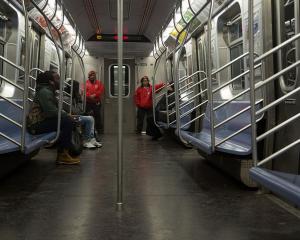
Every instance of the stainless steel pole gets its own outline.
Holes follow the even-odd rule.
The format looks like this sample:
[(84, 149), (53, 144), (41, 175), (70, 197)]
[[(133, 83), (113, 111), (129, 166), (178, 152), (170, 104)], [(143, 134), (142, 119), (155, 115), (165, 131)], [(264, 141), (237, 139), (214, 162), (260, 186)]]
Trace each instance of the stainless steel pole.
[[(300, 2), (299, 0), (295, 0), (294, 3), (294, 7), (295, 25), (295, 35), (299, 34), (300, 30), (300, 25), (299, 21), (300, 15)], [(296, 59), (294, 60), (299, 61), (300, 59), (300, 40), (298, 40), (295, 42), (296, 52)], [(298, 79), (300, 72), (300, 70), (299, 65), (296, 70), (297, 76), (296, 74), (297, 78)]]
[(207, 23), (207, 75), (208, 85), (207, 83), (208, 89), (208, 105), (210, 109), (210, 120), (211, 140), (211, 144), (212, 152), (214, 152), (215, 148), (215, 138), (214, 119), (214, 104), (213, 106), (214, 101), (213, 97), (212, 80), (212, 66), (211, 47), (211, 28), (212, 30), (211, 22), (213, 11), (214, 2), (215, 1), (211, 0), (210, 6), (209, 15)]
[(251, 122), (252, 144), (252, 157), (254, 162), (254, 166), (257, 166), (257, 152), (256, 131), (256, 119), (255, 98), (255, 92), (254, 71), (254, 41), (253, 20), (254, 16), (253, 11), (253, 0), (249, 0), (248, 3), (248, 27), (249, 49), (249, 76), (250, 94), (251, 116)]
[(25, 24), (25, 56), (24, 77), (24, 82), (23, 103), (23, 108), (22, 125), (21, 146), (21, 151), (24, 152), (25, 150), (25, 144), (26, 124), (26, 119), (28, 104), (29, 81), (30, 61), (30, 34), (29, 17), (26, 6), (27, 5), (24, 0), (22, 1), (23, 11), (24, 9)]
[(122, 126), (123, 118), (123, 101), (122, 97), (123, 89), (123, 0), (118, 0), (118, 8), (117, 6), (118, 12), (118, 151), (117, 178), (117, 208), (118, 210), (122, 210), (123, 204), (123, 141), (122, 137), (123, 131), (123, 124)]
[[(71, 94), (70, 100), (70, 104), (69, 113), (72, 114), (73, 100), (73, 82), (75, 78), (75, 55), (72, 49), (71, 52), (71, 57), (72, 61), (71, 72), (71, 83), (70, 96)], [(76, 102), (76, 99), (75, 100)]]

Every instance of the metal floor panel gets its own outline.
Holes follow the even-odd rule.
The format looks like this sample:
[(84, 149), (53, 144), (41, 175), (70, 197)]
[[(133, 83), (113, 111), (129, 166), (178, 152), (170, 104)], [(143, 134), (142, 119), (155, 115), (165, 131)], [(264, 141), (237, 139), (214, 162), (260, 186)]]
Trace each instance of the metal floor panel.
[(115, 212), (116, 188), (116, 136), (104, 136), (102, 149), (85, 151), (81, 157), (82, 161), (81, 166), (55, 166), (55, 150), (44, 150), (32, 160), (5, 179), (0, 182), (0, 232), (1, 240), (54, 240), (92, 240), (96, 239), (107, 240), (197, 240), (201, 239), (206, 240), (266, 240), (299, 239), (300, 234), (299, 219), (274, 203), (264, 195), (257, 194), (211, 166), (198, 155), (197, 151), (185, 148), (173, 140), (166, 137), (158, 141), (151, 141), (148, 136), (125, 135), (124, 140), (125, 185), (124, 190), (124, 212)]

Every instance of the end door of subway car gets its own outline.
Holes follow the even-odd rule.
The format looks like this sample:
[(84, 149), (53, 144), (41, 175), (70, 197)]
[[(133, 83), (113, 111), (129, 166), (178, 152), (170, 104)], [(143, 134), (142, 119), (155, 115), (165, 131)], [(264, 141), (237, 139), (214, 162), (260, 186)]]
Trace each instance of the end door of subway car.
[[(117, 59), (104, 59), (104, 80), (105, 88), (104, 111), (104, 133), (117, 133), (118, 129), (117, 125), (118, 121), (118, 66)], [(136, 119), (135, 120), (136, 112), (134, 102), (135, 80), (135, 63), (134, 59), (124, 59), (123, 62), (123, 120), (123, 133), (134, 133), (135, 129)]]

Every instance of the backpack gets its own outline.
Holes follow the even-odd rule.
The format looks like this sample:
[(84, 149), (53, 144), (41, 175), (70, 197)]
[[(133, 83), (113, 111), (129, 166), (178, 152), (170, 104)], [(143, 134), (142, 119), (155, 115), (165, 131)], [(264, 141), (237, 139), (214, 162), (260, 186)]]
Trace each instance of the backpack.
[(83, 150), (83, 141), (81, 128), (81, 124), (79, 122), (75, 122), (77, 123), (73, 125), (73, 128), (71, 142), (72, 143), (69, 149), (69, 154), (72, 156), (77, 156), (81, 154)]
[(39, 103), (37, 102), (33, 102), (32, 104), (29, 112), (26, 119), (26, 123), (27, 129), (32, 129), (34, 125), (41, 122), (45, 120), (45, 117), (41, 107)]

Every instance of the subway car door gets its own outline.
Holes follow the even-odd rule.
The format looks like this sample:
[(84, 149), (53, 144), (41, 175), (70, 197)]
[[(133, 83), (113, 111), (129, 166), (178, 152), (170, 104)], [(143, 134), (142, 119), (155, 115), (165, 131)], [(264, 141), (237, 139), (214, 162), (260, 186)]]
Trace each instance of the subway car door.
[[(108, 134), (112, 134), (117, 133), (118, 129), (117, 125), (118, 121), (118, 66), (117, 59), (104, 59), (104, 80), (105, 88), (104, 111), (104, 133)], [(123, 120), (123, 133), (134, 133), (135, 129), (135, 107), (134, 102), (135, 80), (135, 59), (125, 59), (123, 62)]]

